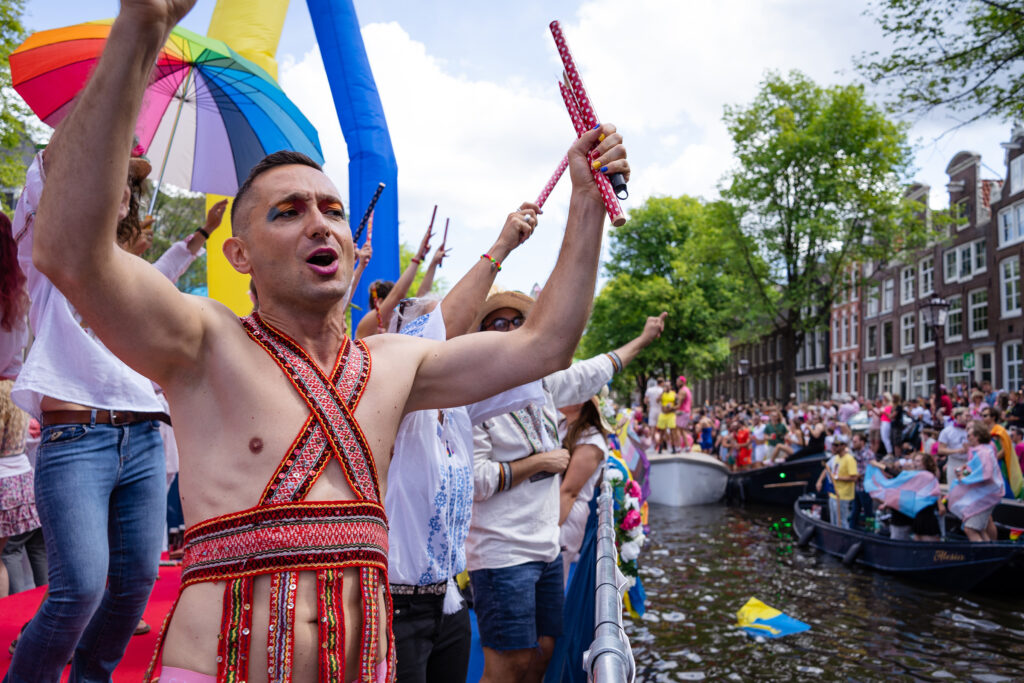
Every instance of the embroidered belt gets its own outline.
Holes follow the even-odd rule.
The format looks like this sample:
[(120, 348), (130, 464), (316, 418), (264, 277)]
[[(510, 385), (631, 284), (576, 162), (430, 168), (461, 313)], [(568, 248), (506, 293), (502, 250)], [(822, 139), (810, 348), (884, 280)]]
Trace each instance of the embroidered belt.
[(422, 595), (426, 595), (441, 596), (445, 595), (447, 588), (447, 581), (443, 581), (435, 584), (423, 585), (390, 584), (389, 588), (391, 595), (407, 595), (411, 596)]
[(387, 568), (388, 539), (385, 513), (381, 504), (365, 501), (299, 502), (257, 507), (197, 524), (186, 531), (181, 585), (283, 571), (297, 571), (351, 566)]

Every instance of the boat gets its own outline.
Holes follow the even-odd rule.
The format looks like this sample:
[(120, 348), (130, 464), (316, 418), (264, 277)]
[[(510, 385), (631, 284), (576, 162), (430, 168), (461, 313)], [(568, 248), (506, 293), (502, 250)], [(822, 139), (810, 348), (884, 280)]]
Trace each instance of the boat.
[(1004, 499), (996, 506), (992, 513), (993, 520), (998, 524), (1019, 529), (1024, 529), (1024, 501)]
[(799, 545), (808, 545), (840, 559), (847, 565), (859, 564), (907, 579), (922, 581), (950, 590), (997, 591), (1003, 595), (1024, 595), (1024, 584), (1020, 580), (1024, 567), (1024, 544), (1003, 540), (988, 542), (969, 542), (964, 536), (946, 531), (946, 540), (934, 541), (892, 540), (887, 534), (837, 527), (829, 522), (827, 499), (810, 494), (800, 497), (794, 504), (794, 529)]
[(742, 503), (756, 503), (789, 507), (804, 493), (813, 491), (827, 456), (824, 452), (806, 457), (787, 460), (777, 464), (730, 473), (726, 493), (727, 500)]
[(712, 504), (718, 502), (724, 496), (729, 476), (729, 468), (717, 458), (703, 453), (685, 452), (677, 454), (661, 454), (648, 456), (650, 471), (648, 479), (650, 489), (649, 502), (679, 507), (683, 506)]

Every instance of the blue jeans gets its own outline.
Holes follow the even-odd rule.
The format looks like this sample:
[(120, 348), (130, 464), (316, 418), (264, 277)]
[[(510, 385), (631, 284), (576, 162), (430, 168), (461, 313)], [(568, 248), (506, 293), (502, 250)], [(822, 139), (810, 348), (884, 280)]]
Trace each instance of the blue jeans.
[(58, 682), (68, 661), (73, 659), (69, 681), (109, 682), (144, 611), (157, 574), (166, 506), (165, 460), (156, 421), (122, 426), (100, 425), (52, 425), (42, 428), (35, 479), (36, 500), (46, 542), (50, 594), (21, 636), (5, 680), (16, 683)]
[(836, 497), (830, 496), (829, 502), (830, 504), (830, 519), (831, 523), (842, 528), (847, 529), (851, 529), (851, 516), (854, 499), (846, 500), (840, 500)]
[(551, 563), (536, 561), (502, 568), (474, 570), (469, 573), (473, 592), (473, 607), (477, 617), (481, 644), (495, 650), (518, 650), (538, 647), (538, 636), (561, 637), (564, 597), (563, 562), (560, 553)]

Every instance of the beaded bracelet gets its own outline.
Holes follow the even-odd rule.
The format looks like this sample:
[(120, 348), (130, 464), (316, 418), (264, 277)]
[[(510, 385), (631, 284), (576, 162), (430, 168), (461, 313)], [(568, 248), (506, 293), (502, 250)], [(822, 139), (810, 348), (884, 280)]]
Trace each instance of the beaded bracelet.
[(203, 228), (204, 227), (200, 227), (195, 230), (195, 232), (201, 234), (204, 238), (208, 240), (210, 237), (210, 233)]
[(621, 360), (615, 352), (613, 351), (605, 353), (611, 361), (616, 372), (620, 372), (623, 370), (624, 366)]
[(485, 254), (481, 254), (481, 258), (489, 260), (496, 269), (496, 271), (501, 272), (502, 267), (501, 263), (487, 253), (483, 253)]

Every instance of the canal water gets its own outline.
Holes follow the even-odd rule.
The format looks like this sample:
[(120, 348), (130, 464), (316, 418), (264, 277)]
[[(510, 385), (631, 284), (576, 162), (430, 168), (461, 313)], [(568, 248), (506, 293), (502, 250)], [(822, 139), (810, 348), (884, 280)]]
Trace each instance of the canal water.
[[(647, 612), (642, 619), (625, 621), (637, 663), (637, 682), (708, 680), (837, 680), (858, 681), (929, 680), (1024, 681), (1024, 599), (942, 591), (861, 568), (851, 568), (812, 549), (798, 548), (791, 527), (792, 513), (780, 508), (709, 506), (682, 508), (650, 506), (651, 540), (641, 557), (641, 575), (648, 597)], [(750, 596), (810, 625), (810, 631), (774, 640), (752, 638), (736, 627), (736, 614)]]

